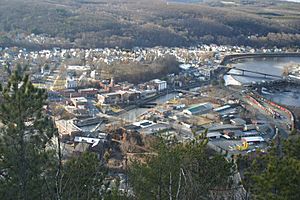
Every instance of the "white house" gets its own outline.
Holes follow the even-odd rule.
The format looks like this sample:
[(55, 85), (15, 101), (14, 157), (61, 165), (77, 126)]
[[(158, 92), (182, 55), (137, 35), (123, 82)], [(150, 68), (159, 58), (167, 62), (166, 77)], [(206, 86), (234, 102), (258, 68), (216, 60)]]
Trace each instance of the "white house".
[(65, 86), (67, 89), (77, 88), (78, 84), (76, 79), (74, 78), (68, 77), (66, 81)]

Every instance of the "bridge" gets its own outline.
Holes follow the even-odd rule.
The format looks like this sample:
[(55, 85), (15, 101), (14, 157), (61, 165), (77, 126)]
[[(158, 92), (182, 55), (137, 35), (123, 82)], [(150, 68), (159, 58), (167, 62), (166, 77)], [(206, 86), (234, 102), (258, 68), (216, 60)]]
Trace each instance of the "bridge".
[[(281, 53), (254, 53), (236, 54), (226, 55), (220, 64), (221, 65), (225, 66), (230, 63), (241, 59), (252, 58), (258, 58), (277, 57), (300, 57), (300, 52), (285, 52)], [(274, 78), (281, 79), (284, 77), (278, 75), (274, 75), (266, 73), (253, 71), (245, 69), (233, 68), (227, 67), (223, 67), (225, 68), (223, 69), (228, 68), (227, 74), (238, 76), (244, 76), (256, 78), (260, 78), (255, 76), (254, 76), (244, 73), (246, 72), (259, 75), (262, 75), (263, 78), (270, 79)], [(242, 72), (241, 74), (228, 72), (229, 70), (230, 69), (234, 69)]]
[(261, 78), (261, 77), (249, 75), (250, 74), (245, 74), (245, 72), (253, 74), (262, 75), (263, 78), (277, 78), (282, 79), (282, 76), (269, 74), (268, 73), (258, 72), (250, 70), (237, 68), (233, 67), (235, 68), (230, 68), (228, 69), (233, 69), (237, 71), (241, 71), (243, 73), (239, 74), (230, 72), (226, 73), (231, 75), (238, 76), (243, 76), (257, 78)]
[(190, 91), (188, 90), (179, 89), (175, 91), (185, 94), (196, 95), (201, 95), (199, 94), (201, 93), (197, 92)]
[(227, 55), (225, 56), (220, 64), (223, 65), (227, 65), (227, 64), (232, 62), (235, 61), (242, 59), (251, 58), (258, 58), (275, 57), (300, 57), (300, 52), (289, 52), (287, 53), (255, 53), (237, 54)]

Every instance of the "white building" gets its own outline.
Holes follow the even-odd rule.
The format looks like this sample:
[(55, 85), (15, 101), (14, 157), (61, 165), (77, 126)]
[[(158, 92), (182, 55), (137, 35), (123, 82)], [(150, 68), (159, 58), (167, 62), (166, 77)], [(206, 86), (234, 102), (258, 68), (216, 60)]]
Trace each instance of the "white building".
[(86, 105), (87, 105), (88, 101), (85, 97), (79, 97), (75, 98), (71, 98), (72, 103), (73, 103), (76, 108), (85, 109)]
[(78, 84), (76, 79), (74, 78), (68, 77), (66, 81), (65, 86), (67, 89), (77, 88)]
[(254, 137), (244, 137), (243, 136), (242, 141), (249, 143), (258, 143), (266, 141), (260, 136), (256, 136)]
[(157, 79), (155, 79), (151, 81), (154, 85), (157, 91), (161, 91), (167, 89), (167, 83), (168, 82)]

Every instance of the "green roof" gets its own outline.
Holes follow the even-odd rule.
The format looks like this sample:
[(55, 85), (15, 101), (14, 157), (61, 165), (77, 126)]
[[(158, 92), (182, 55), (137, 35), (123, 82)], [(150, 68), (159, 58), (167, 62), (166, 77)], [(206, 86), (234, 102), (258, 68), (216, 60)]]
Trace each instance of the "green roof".
[(195, 114), (205, 112), (212, 109), (213, 108), (211, 104), (209, 103), (204, 103), (200, 104), (194, 105), (187, 109), (189, 111), (193, 114)]

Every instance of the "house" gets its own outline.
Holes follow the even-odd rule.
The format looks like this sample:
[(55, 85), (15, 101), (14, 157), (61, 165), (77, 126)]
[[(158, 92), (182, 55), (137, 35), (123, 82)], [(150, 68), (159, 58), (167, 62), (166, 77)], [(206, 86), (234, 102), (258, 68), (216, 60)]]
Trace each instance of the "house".
[(76, 79), (73, 77), (69, 77), (66, 79), (65, 88), (69, 89), (76, 88), (77, 88), (78, 84)]
[(209, 112), (213, 109), (213, 107), (211, 103), (201, 103), (203, 104), (199, 104), (189, 107), (189, 108), (184, 110), (183, 113), (190, 115), (196, 115), (205, 114)]

